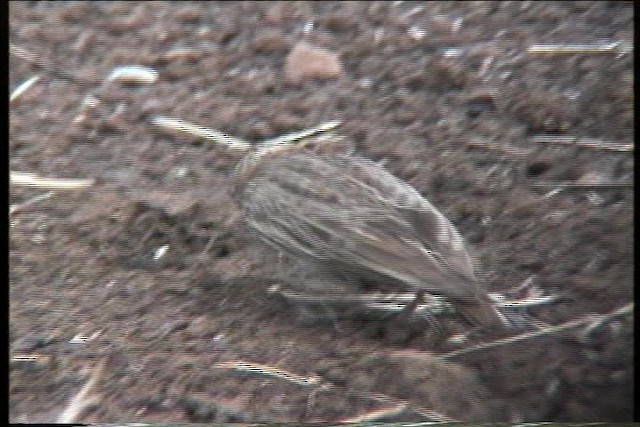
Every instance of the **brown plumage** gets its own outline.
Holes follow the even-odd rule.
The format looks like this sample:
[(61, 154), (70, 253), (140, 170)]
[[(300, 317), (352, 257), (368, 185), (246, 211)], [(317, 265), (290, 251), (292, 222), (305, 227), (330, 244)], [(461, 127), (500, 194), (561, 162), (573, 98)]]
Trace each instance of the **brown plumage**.
[(470, 321), (486, 326), (504, 325), (502, 316), (496, 311), (476, 277), (474, 265), (461, 236), (449, 220), (411, 186), (372, 161), (347, 155), (321, 155), (292, 149), (293, 153), (251, 154), (239, 165), (236, 175), (237, 192), (249, 225), (266, 243), (295, 256), (316, 263), (326, 269), (334, 269), (355, 275), (373, 277), (405, 286), (412, 290), (438, 293), (449, 298)]

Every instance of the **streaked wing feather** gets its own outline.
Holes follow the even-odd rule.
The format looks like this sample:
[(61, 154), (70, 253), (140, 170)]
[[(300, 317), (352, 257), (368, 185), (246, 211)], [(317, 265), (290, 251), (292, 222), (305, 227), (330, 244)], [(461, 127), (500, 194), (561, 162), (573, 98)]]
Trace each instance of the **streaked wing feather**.
[(476, 279), (473, 259), (469, 253), (462, 237), (450, 221), (436, 208), (415, 189), (376, 164), (366, 159), (344, 157), (341, 161), (350, 166), (353, 175), (362, 181), (377, 189), (386, 202), (396, 207), (413, 225), (419, 239), (425, 246), (440, 253), (449, 263), (453, 269), (471, 281)]
[(348, 264), (385, 275), (417, 287), (421, 287), (459, 298), (473, 298), (476, 293), (472, 265), (460, 236), (447, 219), (412, 188), (372, 162), (346, 157), (333, 157), (315, 165), (314, 158), (299, 158), (273, 164), (270, 169), (256, 179), (248, 190), (249, 202), (247, 208), (253, 227), (269, 242), (282, 249), (321, 260)]
[[(451, 297), (463, 299), (476, 299), (475, 283), (459, 276), (444, 263), (436, 252), (425, 249), (423, 245), (413, 237), (412, 228), (406, 228), (400, 224), (390, 225), (388, 221), (379, 226), (374, 223), (367, 221), (358, 226), (345, 227), (340, 231), (347, 240), (351, 240), (355, 242), (353, 247), (348, 247), (344, 252), (340, 251), (335, 255), (343, 259), (349, 259), (352, 263), (406, 283), (414, 287), (442, 293)], [(335, 229), (340, 230), (340, 225), (336, 224)]]

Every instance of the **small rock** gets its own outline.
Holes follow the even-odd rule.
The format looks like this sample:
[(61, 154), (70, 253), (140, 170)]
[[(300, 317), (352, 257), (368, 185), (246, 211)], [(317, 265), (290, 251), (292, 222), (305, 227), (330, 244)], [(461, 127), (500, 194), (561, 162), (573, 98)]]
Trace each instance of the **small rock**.
[(582, 175), (576, 182), (580, 184), (593, 185), (602, 184), (611, 180), (603, 173), (596, 171), (589, 171)]
[(304, 42), (300, 42), (294, 47), (287, 57), (285, 63), (285, 81), (292, 83), (299, 83), (305, 80), (314, 78), (323, 79), (338, 78), (343, 72), (343, 68), (338, 55), (326, 49), (320, 47), (316, 47)]
[(287, 50), (288, 46), (287, 38), (285, 36), (280, 30), (266, 30), (258, 34), (254, 42), (256, 52), (261, 53), (283, 53)]

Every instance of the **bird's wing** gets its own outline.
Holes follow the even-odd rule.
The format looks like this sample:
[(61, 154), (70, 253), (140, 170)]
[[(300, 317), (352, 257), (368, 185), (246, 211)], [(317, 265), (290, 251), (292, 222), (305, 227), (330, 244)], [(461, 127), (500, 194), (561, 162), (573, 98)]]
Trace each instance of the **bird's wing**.
[(461, 235), (449, 220), (434, 206), (410, 185), (396, 177), (372, 161), (360, 158), (343, 156), (339, 159), (350, 171), (350, 175), (377, 190), (380, 198), (386, 203), (397, 209), (405, 219), (411, 223), (418, 239), (424, 246), (440, 253), (447, 261), (453, 270), (471, 281), (476, 280), (474, 260), (470, 254)]
[[(458, 247), (462, 240), (451, 224), (413, 189), (378, 166), (365, 165), (368, 173), (389, 175), (369, 177), (369, 184), (347, 170), (340, 164), (323, 165), (322, 177), (314, 176), (315, 169), (300, 169), (301, 161), (293, 168), (281, 164), (262, 179), (256, 179), (248, 190), (250, 203), (246, 204), (251, 226), (267, 241), (284, 250), (320, 260), (351, 265), (376, 272), (419, 288), (423, 288), (461, 299), (476, 297), (476, 288), (473, 280), (473, 271), (464, 246)], [(375, 183), (381, 179), (388, 188)], [(450, 258), (462, 255), (462, 260)]]

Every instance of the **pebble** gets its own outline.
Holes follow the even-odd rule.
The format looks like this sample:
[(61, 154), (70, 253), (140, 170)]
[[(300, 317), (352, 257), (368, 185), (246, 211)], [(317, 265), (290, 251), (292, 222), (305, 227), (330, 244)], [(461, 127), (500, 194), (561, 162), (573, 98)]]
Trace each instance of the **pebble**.
[(338, 55), (324, 48), (314, 46), (305, 42), (301, 42), (294, 47), (286, 58), (284, 72), (286, 81), (292, 83), (300, 83), (309, 79), (326, 79), (337, 78), (341, 76), (343, 72), (343, 67)]

